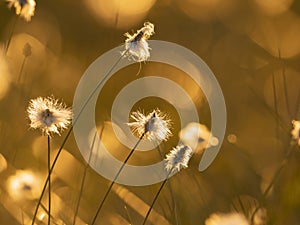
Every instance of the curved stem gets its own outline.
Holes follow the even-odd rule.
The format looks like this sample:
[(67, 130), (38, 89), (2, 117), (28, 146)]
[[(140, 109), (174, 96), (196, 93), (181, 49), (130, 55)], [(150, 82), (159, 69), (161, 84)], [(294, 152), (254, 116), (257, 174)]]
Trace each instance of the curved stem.
[(113, 186), (115, 182), (119, 176), (126, 164), (129, 159), (139, 144), (143, 138), (145, 134), (146, 133), (143, 133), (136, 144), (132, 149), (124, 161), (122, 165), (118, 171), (114, 179), (111, 183), (103, 199), (98, 207), (97, 211), (92, 221), (91, 225), (94, 225), (99, 214), (105, 201)]
[(145, 224), (148, 218), (155, 203), (158, 197), (164, 186), (168, 180), (170, 174), (172, 170), (168, 173), (168, 174), (166, 178), (161, 185), (155, 197), (154, 198), (154, 199), (146, 215), (142, 224), (142, 225), (146, 225)]
[[(95, 139), (96, 139), (97, 132), (95, 132), (95, 133), (92, 144), (91, 149), (89, 156), (88, 162), (85, 167), (84, 170), (83, 176), (82, 178), (80, 190), (79, 197), (76, 208), (74, 215), (73, 222), (72, 224), (75, 225), (76, 221), (76, 218), (78, 214), (80, 202), (81, 202), (81, 198), (83, 191), (86, 177), (87, 171), (88, 165), (89, 167), (90, 162), (94, 147), (95, 143)], [(104, 128), (104, 126), (103, 124), (100, 135), (100, 141), (102, 136)]]
[[(172, 201), (173, 208), (174, 212), (175, 221), (176, 225), (178, 225), (178, 221), (177, 208), (176, 200), (174, 196), (174, 194), (171, 183), (169, 181), (168, 185), (168, 189), (169, 189)], [(160, 145), (158, 145), (158, 150), (160, 157), (161, 160), (165, 159), (164, 158), (163, 154), (161, 150)], [(172, 211), (171, 207), (170, 208)]]
[(15, 27), (20, 16), (18, 16), (20, 15), (16, 16), (14, 21), (13, 24), (11, 31), (9, 35), (9, 38), (6, 45), (5, 50), (5, 52), (4, 50), (5, 54), (7, 54), (11, 41), (15, 28)]
[(22, 62), (18, 77), (17, 83), (19, 84), (21, 82), (21, 78), (23, 73), (24, 66), (27, 58), (25, 55), (24, 58)]
[(31, 225), (34, 225), (34, 222), (36, 218), (37, 212), (43, 196), (46, 189), (46, 187), (49, 181), (50, 175), (52, 172), (56, 163), (63, 148), (72, 131), (75, 124), (90, 100), (96, 92), (97, 90), (100, 86), (107, 78), (112, 71), (117, 65), (123, 57), (127, 52), (127, 50), (123, 52), (119, 58), (113, 65), (109, 71), (107, 73), (102, 80), (100, 80), (93, 91), (89, 96), (83, 105), (77, 116), (73, 121), (73, 123), (65, 137), (60, 148), (59, 149), (55, 157), (51, 167), (43, 188), (35, 210)]
[(71, 127), (68, 132), (59, 150), (55, 157), (51, 167), (50, 169), (47, 177), (43, 187), (42, 192), (39, 199), (34, 213), (33, 218), (31, 225), (34, 225), (35, 220), (37, 215), (38, 209), (41, 203), (42, 198), (44, 194), (50, 178), (50, 176), (53, 170), (55, 165), (62, 150), (64, 145), (65, 145), (67, 139), (70, 135), (73, 128), (74, 127)]
[(288, 96), (287, 86), (285, 68), (284, 60), (282, 60), (281, 53), (280, 49), (278, 49), (278, 57), (280, 61), (281, 59), (282, 63), (282, 71), (283, 87), (285, 100), (286, 106), (287, 111), (289, 116), (292, 116), (291, 112), (290, 107)]
[(48, 225), (50, 225), (51, 213), (51, 184), (50, 169), (50, 137), (49, 134), (47, 140), (48, 138), (48, 172), (49, 176), (48, 191)]

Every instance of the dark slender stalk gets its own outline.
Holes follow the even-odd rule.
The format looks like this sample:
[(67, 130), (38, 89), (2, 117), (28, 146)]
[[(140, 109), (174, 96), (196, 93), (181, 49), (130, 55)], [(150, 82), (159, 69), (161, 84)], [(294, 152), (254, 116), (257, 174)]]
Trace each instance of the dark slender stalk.
[[(48, 214), (48, 210), (46, 206), (45, 207), (42, 203), (40, 204), (41, 208), (45, 211), (44, 212)], [(53, 219), (51, 221), (52, 225), (58, 225), (58, 224), (55, 220), (55, 218), (51, 215), (49, 216)]]
[(15, 27), (20, 16), (18, 15), (17, 15), (14, 20), (12, 28), (10, 33), (9, 38), (6, 45), (5, 50), (6, 51), (4, 51), (6, 55), (9, 48), (11, 41), (15, 28)]
[(24, 67), (25, 63), (25, 62), (27, 58), (28, 57), (24, 56), (24, 59), (23, 59), (21, 67), (19, 73), (17, 83), (20, 83), (22, 74), (23, 72)]
[(48, 146), (48, 172), (49, 176), (48, 189), (48, 225), (50, 225), (51, 213), (51, 182), (50, 171), (51, 167), (50, 158), (50, 137), (48, 134), (47, 138)]
[(276, 117), (276, 140), (280, 141), (279, 140), (279, 122), (280, 124), (279, 117), (280, 119), (279, 115), (277, 101), (276, 85), (275, 79), (275, 75), (273, 74), (272, 73), (272, 78), (273, 94), (274, 102), (274, 106)]
[[(73, 222), (72, 224), (75, 225), (76, 221), (76, 218), (78, 214), (79, 206), (81, 201), (81, 197), (83, 192), (85, 181), (86, 176), (87, 172), (87, 167), (88, 169), (89, 165), (93, 151), (96, 137), (97, 133), (96, 131), (95, 133), (92, 144), (91, 149), (89, 156), (88, 162), (85, 166), (83, 176), (81, 183), (80, 191), (79, 196), (79, 197), (76, 208), (74, 215)], [(102, 134), (103, 132), (104, 126), (103, 124), (100, 135), (100, 141), (101, 139)]]
[(116, 15), (114, 23), (114, 28), (117, 29), (118, 24), (119, 20), (120, 6), (121, 2), (120, 4), (121, 0), (119, 0), (118, 3), (117, 7), (116, 10), (117, 8)]
[(285, 98), (286, 106), (289, 116), (292, 116), (291, 113), (289, 101), (288, 97), (287, 84), (285, 70), (285, 68), (283, 68), (282, 77), (283, 75), (283, 82), (284, 94)]
[(251, 92), (252, 90), (252, 92), (257, 98), (266, 108), (270, 114), (274, 117), (275, 120), (279, 122), (279, 124), (284, 131), (288, 133), (289, 131), (290, 133), (290, 128), (286, 126), (286, 125), (277, 114), (276, 112), (275, 114), (273, 108), (269, 107), (268, 105), (263, 99), (257, 92), (256, 90), (250, 87), (249, 88)]
[(34, 225), (34, 222), (36, 218), (39, 206), (40, 206), (42, 198), (44, 194), (50, 178), (50, 176), (58, 159), (59, 156), (67, 140), (67, 139), (70, 135), (73, 129), (73, 127), (72, 125), (68, 132), (58, 152), (55, 157), (49, 172), (46, 180), (43, 187), (42, 192), (38, 201), (38, 203), (35, 210), (33, 217), (32, 224), (30, 225)]
[(114, 179), (111, 183), (103, 199), (98, 207), (97, 211), (92, 221), (91, 225), (94, 225), (99, 214), (104, 204), (104, 203), (117, 179), (122, 171), (126, 164), (137, 147), (143, 138), (145, 134), (146, 133), (143, 133), (136, 144), (135, 145), (130, 152), (124, 161), (122, 165), (118, 171)]
[(155, 197), (154, 198), (154, 199), (146, 215), (142, 224), (142, 225), (146, 225), (145, 224), (148, 218), (155, 203), (158, 197), (164, 186), (168, 180), (169, 176), (170, 175), (172, 170), (168, 173), (168, 174), (166, 178), (161, 185)]
[(246, 210), (242, 201), (239, 195), (237, 195), (237, 198), (242, 211), (245, 216), (247, 215)]
[[(288, 94), (287, 88), (286, 77), (285, 68), (284, 61), (282, 61), (283, 66), (282, 71), (283, 84), (284, 94), (285, 100), (287, 111), (290, 117), (291, 115), (292, 117), (289, 103)], [(279, 49), (278, 50), (279, 60), (282, 60), (281, 55), (281, 53)]]
[[(290, 146), (290, 147), (285, 157), (281, 163), (280, 167), (278, 168), (271, 181), (267, 187), (263, 194), (263, 201), (267, 196), (269, 193), (269, 192), (277, 180), (282, 171), (287, 163), (290, 156), (293, 150), (293, 146)], [(261, 202), (259, 202), (257, 206), (254, 210), (251, 216), (251, 218), (250, 220), (252, 225), (254, 224), (254, 218), (259, 209), (263, 206), (263, 203)]]
[[(177, 208), (176, 200), (174, 196), (174, 194), (171, 183), (170, 182), (166, 185), (168, 185), (168, 189), (169, 189), (172, 200), (172, 202), (174, 213), (176, 225), (178, 225), (178, 221)], [(160, 157), (161, 160), (165, 159), (164, 158), (163, 154), (161, 150), (160, 145), (158, 145), (158, 150)], [(170, 209), (172, 208), (170, 207), (169, 207)]]
[(299, 115), (296, 114), (298, 114), (300, 110), (299, 111), (300, 101), (300, 91), (299, 89), (296, 101), (296, 105), (295, 110), (293, 117), (295, 118)]
[(124, 51), (119, 58), (113, 65), (101, 81), (99, 81), (92, 93), (89, 96), (82, 107), (77, 116), (73, 121), (73, 123), (66, 135), (66, 136), (63, 141), (61, 146), (58, 151), (55, 157), (46, 180), (43, 187), (42, 192), (38, 201), (33, 217), (31, 225), (34, 225), (34, 221), (35, 221), (38, 210), (40, 204), (45, 191), (48, 183), (49, 181), (50, 175), (52, 172), (56, 163), (63, 148), (72, 131), (75, 124), (90, 100), (96, 92), (97, 90), (100, 86), (107, 78), (112, 71), (117, 65), (123, 57), (127, 52), (128, 51)]
[(233, 208), (236, 212), (239, 212), (239, 210), (233, 201), (232, 200), (231, 204)]

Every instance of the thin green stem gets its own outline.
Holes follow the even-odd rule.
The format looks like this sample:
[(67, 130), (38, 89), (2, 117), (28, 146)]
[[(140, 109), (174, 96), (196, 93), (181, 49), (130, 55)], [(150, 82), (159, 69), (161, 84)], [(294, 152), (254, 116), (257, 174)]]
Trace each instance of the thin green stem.
[(287, 87), (286, 78), (285, 67), (284, 62), (281, 57), (281, 53), (279, 48), (278, 50), (279, 60), (282, 60), (282, 66), (283, 64), (282, 70), (283, 86), (284, 90), (284, 94), (286, 105), (286, 106), (289, 116), (291, 116), (291, 112), (289, 103), (288, 94)]
[(27, 58), (28, 57), (24, 56), (24, 59), (23, 59), (21, 67), (19, 73), (17, 83), (20, 83), (23, 71), (25, 63), (25, 62)]
[(50, 225), (51, 213), (51, 183), (50, 170), (51, 166), (50, 159), (50, 137), (48, 134), (47, 138), (48, 146), (48, 172), (49, 176), (48, 189), (48, 225)]
[(296, 115), (299, 113), (300, 99), (300, 91), (299, 89), (296, 101), (296, 105), (295, 110), (293, 117), (295, 118), (299, 115)]
[(9, 35), (9, 36), (5, 49), (5, 54), (7, 54), (11, 41), (15, 28), (15, 27), (20, 16), (19, 15), (15, 17), (11, 31)]
[(289, 131), (290, 133), (290, 128), (286, 126), (285, 122), (284, 124), (283, 122), (280, 118), (276, 112), (275, 114), (273, 108), (269, 107), (268, 105), (258, 93), (253, 88), (249, 87), (249, 88), (252, 92), (257, 98), (266, 108), (269, 112), (279, 124), (284, 131), (288, 133)]
[(116, 8), (117, 12), (116, 10), (116, 15), (114, 23), (114, 28), (117, 29), (118, 24), (119, 20), (120, 8), (121, 0), (118, 0), (118, 3), (116, 4), (118, 4)]
[[(45, 211), (44, 212), (48, 214), (48, 210), (46, 206), (45, 207), (42, 203), (40, 204), (41, 208)], [(51, 222), (53, 225), (58, 225), (57, 222), (53, 221), (56, 219), (51, 215), (50, 215), (52, 219)]]
[(272, 74), (272, 78), (273, 94), (274, 102), (274, 106), (276, 117), (276, 137), (277, 139), (275, 140), (279, 140), (279, 123), (280, 125), (279, 117), (280, 119), (279, 115), (277, 101), (276, 87), (275, 76), (276, 75)]
[(237, 198), (242, 211), (245, 216), (247, 216), (246, 210), (242, 201), (239, 195), (237, 195)]
[(142, 225), (146, 225), (145, 224), (149, 216), (156, 201), (158, 197), (164, 186), (168, 180), (170, 174), (172, 170), (171, 169), (166, 178), (161, 185), (157, 193), (154, 198), (150, 207), (149, 210), (148, 210), (143, 222)]
[(102, 80), (100, 80), (93, 91), (89, 96), (83, 105), (77, 116), (73, 121), (73, 123), (66, 135), (63, 141), (61, 146), (58, 151), (55, 157), (46, 180), (44, 184), (44, 186), (34, 213), (31, 225), (34, 225), (35, 220), (37, 215), (38, 209), (41, 202), (43, 196), (45, 192), (47, 185), (49, 181), (50, 175), (52, 172), (56, 163), (63, 148), (72, 131), (75, 124), (90, 100), (96, 92), (97, 90), (100, 86), (107, 78), (123, 57), (127, 52), (128, 51), (124, 51), (119, 58), (113, 65), (109, 71), (107, 73)]
[[(81, 201), (81, 197), (83, 192), (85, 181), (86, 176), (87, 172), (87, 168), (89, 167), (90, 162), (93, 151), (96, 138), (97, 132), (95, 132), (95, 133), (92, 144), (91, 149), (89, 156), (88, 162), (85, 166), (83, 176), (81, 183), (80, 191), (78, 200), (72, 224), (75, 225), (77, 216), (78, 214), (79, 206)], [(102, 134), (103, 132), (104, 126), (103, 124), (100, 135), (100, 141), (101, 139)]]
[(94, 225), (99, 214), (104, 204), (104, 203), (108, 196), (112, 188), (123, 169), (133, 153), (143, 138), (145, 134), (146, 133), (143, 133), (134, 147), (133, 147), (128, 155), (124, 161), (122, 165), (118, 171), (114, 179), (111, 183), (103, 199), (98, 207), (97, 211), (92, 221), (91, 225)]
[[(177, 206), (175, 196), (174, 198), (174, 194), (171, 183), (170, 181), (168, 184), (168, 189), (169, 189), (172, 200), (172, 203), (174, 212), (175, 220), (176, 224), (178, 224)], [(158, 145), (158, 150), (160, 157), (161, 160), (165, 159), (164, 158), (163, 154), (161, 150), (160, 145)], [(171, 208), (170, 206), (169, 208)]]
[(58, 159), (59, 156), (67, 140), (67, 139), (70, 135), (73, 129), (73, 125), (69, 130), (58, 152), (55, 157), (49, 172), (46, 180), (43, 187), (42, 192), (38, 201), (38, 203), (35, 210), (33, 217), (32, 224), (30, 225), (34, 225), (35, 220), (37, 215), (38, 209), (41, 203), (42, 198), (44, 194), (50, 178), (50, 176)]
[(290, 106), (288, 97), (287, 84), (285, 70), (285, 68), (283, 68), (282, 76), (283, 78), (283, 82), (284, 94), (285, 98), (286, 106), (289, 116), (291, 116), (291, 113)]

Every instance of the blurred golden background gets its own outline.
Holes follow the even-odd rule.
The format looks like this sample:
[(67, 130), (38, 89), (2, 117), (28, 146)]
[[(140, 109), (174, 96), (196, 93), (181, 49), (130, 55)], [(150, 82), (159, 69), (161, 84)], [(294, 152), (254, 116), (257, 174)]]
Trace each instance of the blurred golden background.
[[(300, 220), (300, 155), (299, 148), (290, 157), (267, 196), (262, 195), (282, 164), (291, 142), (292, 119), (300, 120), (300, 62), (300, 0), (247, 0), (243, 1), (233, 0), (142, 0), (89, 0), (79, 1), (62, 0), (58, 1), (37, 1), (34, 15), (29, 22), (17, 17), (13, 8), (9, 9), (5, 1), (0, 1), (0, 46), (3, 50), (12, 34), (7, 54), (0, 55), (0, 225), (30, 224), (36, 203), (47, 174), (47, 138), (39, 132), (29, 129), (26, 107), (31, 98), (53, 95), (71, 106), (77, 84), (84, 72), (95, 59), (107, 51), (124, 43), (124, 33), (133, 32), (141, 27), (146, 20), (155, 24), (155, 34), (152, 39), (173, 42), (188, 48), (204, 60), (216, 76), (224, 95), (227, 108), (227, 124), (226, 135), (219, 154), (213, 164), (201, 174), (198, 170), (201, 153), (195, 154), (191, 160), (189, 167), (170, 179), (173, 192), (173, 198), (167, 186), (162, 191), (147, 224), (171, 224), (194, 225), (203, 224), (211, 213), (238, 211), (241, 205), (250, 208), (262, 201), (267, 213), (267, 224), (282, 225), (298, 225)], [(210, 111), (206, 100), (201, 91), (179, 70), (162, 64), (146, 62), (141, 64), (141, 71), (137, 76), (140, 64), (136, 63), (120, 71), (109, 80), (99, 96), (104, 104), (97, 104), (95, 119), (100, 131), (103, 127), (103, 142), (111, 147), (113, 155), (122, 161), (127, 153), (117, 151), (120, 144), (114, 136), (110, 119), (111, 105), (119, 90), (134, 79), (156, 73), (180, 83), (192, 97), (197, 107), (201, 123), (210, 128)], [(67, 142), (55, 168), (52, 179), (52, 204), (53, 224), (72, 224), (80, 191), (82, 177), (85, 172), (86, 164), (77, 147), (75, 140), (72, 136)], [(160, 184), (141, 187), (115, 185), (98, 220), (98, 224), (140, 224)], [(110, 182), (87, 166), (85, 183), (78, 212), (76, 224), (89, 224)], [(168, 112), (174, 123), (172, 138), (160, 147), (165, 154), (177, 143), (180, 129), (178, 115), (171, 104), (156, 98), (142, 100), (136, 104), (133, 110), (141, 108), (148, 112), (157, 107)], [(157, 152), (150, 152), (146, 158), (143, 152), (139, 152), (128, 162), (135, 165), (152, 163), (160, 160)], [(54, 136), (51, 140), (53, 158), (66, 133), (61, 136)], [(45, 213), (41, 208), (38, 213), (37, 224), (46, 224)], [(47, 205), (46, 195), (42, 202)]]

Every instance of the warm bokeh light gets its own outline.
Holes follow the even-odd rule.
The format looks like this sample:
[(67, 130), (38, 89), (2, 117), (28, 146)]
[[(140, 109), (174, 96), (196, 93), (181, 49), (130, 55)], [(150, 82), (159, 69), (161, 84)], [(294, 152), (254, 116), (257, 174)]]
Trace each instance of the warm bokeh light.
[(290, 7), (294, 1), (295, 0), (263, 0), (265, 1), (257, 0), (253, 0), (253, 1), (262, 13), (264, 13), (268, 15), (277, 15), (286, 12)]
[(45, 147), (47, 141), (45, 137), (43, 136), (37, 136), (32, 143), (32, 152), (35, 157), (39, 160), (44, 161), (46, 164), (46, 157), (45, 157), (47, 150)]
[(201, 0), (203, 1), (195, 0), (177, 0), (176, 2), (181, 10), (189, 17), (196, 20), (204, 21), (208, 21), (215, 20), (224, 16), (225, 16), (235, 9), (236, 1), (237, 0), (229, 0), (225, 1), (219, 0)]
[(42, 189), (41, 184), (41, 180), (37, 175), (32, 172), (28, 170), (19, 170), (17, 171), (16, 171), (15, 175), (10, 176), (7, 181), (7, 190), (10, 195), (13, 199), (17, 201), (20, 200), (30, 200), (37, 199), (40, 195)]
[(1, 73), (0, 80), (0, 100), (5, 97), (6, 94), (9, 89), (11, 80), (11, 75), (9, 70), (9, 66), (7, 60), (3, 55), (4, 48), (3, 50), (0, 42), (0, 75)]
[(190, 123), (180, 131), (179, 136), (181, 141), (186, 145), (190, 146), (195, 152), (200, 153), (206, 148), (210, 146), (214, 146), (218, 144), (218, 140), (216, 137), (212, 137), (211, 133), (205, 125), (197, 123)]
[[(192, 78), (188, 76), (179, 69), (163, 64), (159, 63), (155, 63), (150, 66), (145, 66), (143, 70), (147, 76), (156, 76), (159, 78), (164, 78), (173, 81), (177, 84), (180, 83), (181, 90), (177, 89), (174, 89), (174, 86), (168, 85), (162, 82), (156, 84), (155, 88), (156, 96), (164, 96), (164, 99), (168, 99), (169, 103), (179, 108), (186, 109), (192, 109), (193, 105), (188, 102), (185, 98), (181, 97), (181, 91), (186, 92), (192, 101), (198, 105), (203, 106), (203, 102), (205, 101), (205, 96), (201, 89), (195, 82)], [(190, 73), (201, 78), (199, 72), (195, 66), (191, 64), (188, 65)], [(141, 82), (141, 87), (146, 90), (153, 90), (153, 84), (145, 82)], [(211, 87), (207, 87), (207, 93), (205, 94), (211, 95)], [(204, 81), (200, 80), (201, 85), (204, 85)], [(141, 75), (137, 74), (139, 79)], [(176, 64), (180, 64), (179, 60)]]
[(300, 43), (297, 38), (300, 34), (300, 16), (292, 12), (287, 12), (275, 18), (261, 17), (259, 19), (255, 24), (252, 30), (248, 32), (250, 38), (256, 43), (270, 53), (273, 57), (278, 57), (280, 50), (281, 58), (290, 58), (295, 56), (300, 53)]
[(0, 173), (7, 169), (7, 162), (4, 156), (0, 153)]
[(92, 14), (97, 18), (98, 18), (101, 23), (111, 27), (121, 29), (125, 29), (132, 28), (132, 26), (142, 21), (146, 17), (148, 12), (157, 0), (145, 0), (141, 1), (137, 0), (114, 0), (110, 1), (102, 0), (87, 0), (86, 3)]
[(237, 136), (234, 134), (230, 134), (227, 136), (227, 140), (228, 142), (233, 144), (237, 142)]
[[(300, 98), (300, 0), (294, 0), (124, 0), (90, 0), (73, 2), (69, 0), (51, 1), (37, 1), (34, 15), (29, 22), (18, 17), (4, 0), (0, 8), (0, 225), (29, 225), (37, 208), (36, 225), (48, 224), (49, 186), (45, 184), (48, 174), (48, 137), (30, 128), (30, 121), (26, 109), (31, 98), (53, 96), (79, 112), (81, 106), (76, 104), (77, 87), (85, 91), (96, 104), (92, 107), (87, 103), (82, 116), (89, 111), (95, 113), (82, 120), (82, 125), (87, 125), (90, 119), (95, 127), (70, 127), (60, 135), (49, 137), (51, 163), (55, 162), (51, 176), (51, 225), (90, 225), (104, 196), (108, 194), (95, 224), (116, 225), (141, 224), (159, 188), (164, 184), (146, 224), (172, 225), (224, 224), (236, 222), (240, 225), (246, 220), (250, 225), (250, 218), (256, 208), (261, 206), (253, 218), (253, 225), (281, 224), (298, 225), (300, 204), (300, 166), (299, 162)], [(171, 121), (170, 130), (173, 136), (160, 143), (135, 139), (128, 124), (135, 120), (129, 116), (138, 110), (147, 115), (156, 109), (164, 112)], [(150, 176), (159, 177), (165, 166), (161, 163), (172, 148), (181, 144), (191, 145), (194, 152), (187, 168), (168, 178), (166, 182), (126, 185), (125, 181), (147, 180)], [(211, 70), (220, 87), (226, 104), (226, 115), (222, 114), (222, 120), (226, 119), (225, 137), (221, 137), (217, 132), (220, 127), (213, 114), (212, 106), (220, 107), (223, 103), (215, 98), (217, 91), (205, 77)], [(200, 172), (199, 165), (204, 155), (212, 155), (214, 147), (220, 147), (220, 151), (208, 168)], [(179, 57), (182, 53), (175, 48), (165, 53), (164, 48), (157, 48), (155, 43), (172, 43), (190, 50), (190, 54)], [(112, 187), (113, 178), (107, 175), (116, 173), (132, 149), (132, 154), (126, 162), (134, 171), (128, 176), (129, 166), (125, 166)], [(126, 48), (141, 57), (144, 62), (121, 56)], [(193, 60), (196, 55), (209, 67), (199, 70)], [(91, 71), (95, 76), (89, 83), (80, 84)], [(143, 173), (154, 164), (161, 165), (160, 170)], [(91, 90), (93, 85), (105, 76), (97, 90)], [(43, 186), (45, 190), (38, 207), (38, 202)], [(10, 0), (25, 5), (26, 0)], [(155, 33), (152, 37), (152, 26), (145, 21), (155, 25)], [(102, 66), (92, 68), (100, 61)], [(151, 127), (140, 125), (141, 130)], [(147, 31), (151, 39), (146, 41)]]

